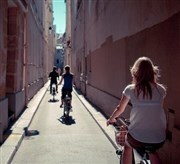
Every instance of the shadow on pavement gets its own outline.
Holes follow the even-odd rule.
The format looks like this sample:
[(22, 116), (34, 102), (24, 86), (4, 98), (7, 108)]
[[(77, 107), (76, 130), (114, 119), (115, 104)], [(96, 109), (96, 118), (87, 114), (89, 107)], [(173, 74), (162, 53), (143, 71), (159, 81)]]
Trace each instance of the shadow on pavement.
[(37, 130), (28, 130), (28, 128), (26, 126), (24, 129), (25, 132), (25, 136), (32, 136), (39, 135), (41, 133)]
[(60, 101), (57, 99), (51, 99), (47, 102), (51, 102), (49, 103), (53, 102), (51, 103), (58, 102)]
[(63, 116), (59, 118), (58, 121), (59, 121), (63, 124), (67, 125), (71, 125), (77, 123), (74, 121), (76, 120), (71, 117), (73, 116), (70, 116), (67, 118)]

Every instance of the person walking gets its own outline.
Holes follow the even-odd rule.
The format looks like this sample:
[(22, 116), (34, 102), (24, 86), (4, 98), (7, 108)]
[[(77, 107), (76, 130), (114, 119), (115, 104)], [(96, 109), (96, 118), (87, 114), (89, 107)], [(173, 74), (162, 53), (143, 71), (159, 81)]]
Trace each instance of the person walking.
[(161, 162), (156, 150), (163, 146), (166, 136), (166, 119), (165, 112), (163, 108), (163, 104), (166, 93), (166, 88), (162, 84), (158, 83), (159, 71), (158, 67), (154, 65), (151, 59), (147, 57), (139, 57), (135, 62), (132, 68), (130, 69), (132, 77), (132, 83), (126, 86), (122, 93), (122, 97), (119, 103), (114, 111), (110, 117), (107, 121), (107, 125), (111, 124), (116, 122), (116, 118), (120, 116), (124, 111), (129, 101), (131, 101), (132, 105), (132, 109), (130, 115), (130, 124), (128, 127), (128, 133), (126, 137), (126, 140), (123, 159), (123, 164), (128, 164), (132, 162), (132, 148), (136, 148), (143, 147), (147, 145), (153, 146), (154, 150), (150, 154), (150, 159), (153, 164), (160, 164)]
[(62, 88), (61, 103), (60, 107), (64, 106), (63, 105), (64, 99), (67, 93), (68, 95), (71, 99), (72, 101), (72, 94), (71, 94), (73, 87), (72, 89), (74, 81), (74, 77), (73, 73), (70, 72), (70, 66), (68, 65), (66, 65), (64, 69), (65, 69), (65, 73), (62, 74), (61, 79), (58, 85), (62, 85), (61, 84), (64, 79), (64, 83)]

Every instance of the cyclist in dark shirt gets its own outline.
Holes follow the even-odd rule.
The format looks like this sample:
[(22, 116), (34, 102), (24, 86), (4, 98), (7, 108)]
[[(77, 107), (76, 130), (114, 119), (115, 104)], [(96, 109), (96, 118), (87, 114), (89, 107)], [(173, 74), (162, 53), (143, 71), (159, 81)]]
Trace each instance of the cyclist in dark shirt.
[(53, 71), (49, 73), (50, 83), (50, 95), (52, 92), (52, 85), (55, 84), (56, 86), (56, 92), (58, 93), (57, 79), (59, 79), (59, 75), (56, 70), (58, 69), (54, 66), (53, 69)]
[(61, 103), (60, 107), (64, 106), (63, 105), (63, 102), (66, 95), (68, 92), (68, 96), (72, 99), (72, 93), (71, 95), (73, 85), (74, 77), (73, 79), (74, 75), (70, 72), (70, 67), (71, 66), (67, 65), (65, 67), (65, 73), (63, 73), (60, 81), (58, 85), (62, 85), (61, 84), (64, 79), (64, 83), (62, 89)]

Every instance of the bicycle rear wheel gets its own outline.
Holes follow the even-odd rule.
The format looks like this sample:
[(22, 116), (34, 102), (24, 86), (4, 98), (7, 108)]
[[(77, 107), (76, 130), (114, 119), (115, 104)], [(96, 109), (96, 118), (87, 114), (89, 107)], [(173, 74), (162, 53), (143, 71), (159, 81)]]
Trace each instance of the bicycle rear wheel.
[(68, 108), (65, 103), (64, 106), (64, 117), (69, 117), (69, 113)]
[(66, 99), (65, 98), (64, 105), (64, 117), (67, 118), (69, 117), (70, 109), (70, 105), (68, 100)]

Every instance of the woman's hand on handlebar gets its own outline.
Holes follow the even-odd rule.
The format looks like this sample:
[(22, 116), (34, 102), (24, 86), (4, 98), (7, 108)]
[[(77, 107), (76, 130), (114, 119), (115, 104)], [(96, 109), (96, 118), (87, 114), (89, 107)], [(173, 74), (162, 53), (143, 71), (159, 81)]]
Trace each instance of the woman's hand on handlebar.
[(107, 121), (107, 126), (111, 124), (114, 124), (117, 120), (110, 117)]

